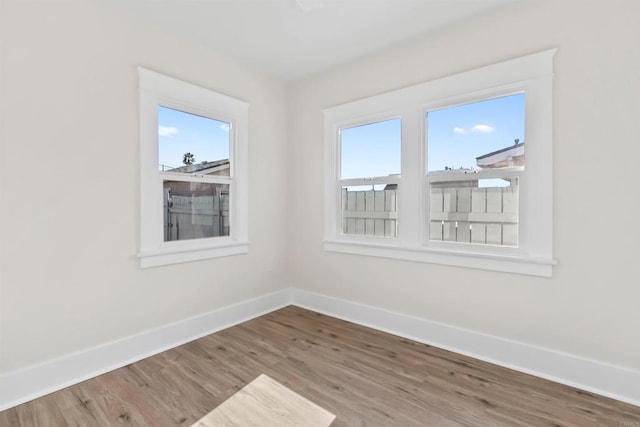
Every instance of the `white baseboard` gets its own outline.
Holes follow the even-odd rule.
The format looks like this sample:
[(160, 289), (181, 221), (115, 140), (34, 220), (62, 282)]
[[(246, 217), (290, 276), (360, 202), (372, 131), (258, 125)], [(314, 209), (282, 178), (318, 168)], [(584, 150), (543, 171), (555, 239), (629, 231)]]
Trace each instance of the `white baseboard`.
[(294, 305), (379, 330), (485, 361), (498, 365), (632, 404), (640, 407), (640, 372), (544, 348), (534, 346), (468, 330), (437, 322), (389, 311), (375, 307), (292, 288), (292, 300)]
[(288, 288), (125, 338), (5, 374), (0, 376), (0, 411), (45, 395), (191, 341), (292, 304), (301, 307), (465, 355), (639, 406), (640, 402), (640, 372), (564, 353), (529, 345), (436, 322), (294, 288)]
[(1, 411), (124, 366), (207, 335), (273, 311), (291, 304), (291, 289), (285, 289), (228, 306), (200, 315), (154, 329), (126, 338), (74, 353), (36, 365), (7, 373), (0, 376), (0, 411)]

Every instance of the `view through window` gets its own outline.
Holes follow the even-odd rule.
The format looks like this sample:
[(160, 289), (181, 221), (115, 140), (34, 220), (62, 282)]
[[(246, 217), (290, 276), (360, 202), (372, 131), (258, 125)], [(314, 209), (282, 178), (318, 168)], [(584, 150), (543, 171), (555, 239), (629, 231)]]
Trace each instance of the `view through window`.
[(511, 95), (428, 112), (426, 119), (427, 172), (430, 202), (429, 220), (430, 240), (505, 246), (518, 246), (519, 204), (519, 192), (521, 176), (525, 165), (525, 93)]
[(340, 131), (341, 163), (340, 174), (342, 222), (342, 233), (348, 235), (397, 238), (397, 180), (400, 175), (401, 165), (401, 120), (396, 118), (388, 120), (342, 129)]
[(229, 214), (230, 170), (230, 124), (225, 122), (180, 111), (162, 106), (158, 106), (158, 122), (159, 168), (163, 181), (163, 215), (164, 241), (182, 240), (226, 236), (230, 234)]
[(325, 136), (324, 155), (324, 246), (325, 251), (551, 277), (555, 261), (553, 257), (553, 63), (555, 48), (474, 69), (327, 108), (323, 111)]

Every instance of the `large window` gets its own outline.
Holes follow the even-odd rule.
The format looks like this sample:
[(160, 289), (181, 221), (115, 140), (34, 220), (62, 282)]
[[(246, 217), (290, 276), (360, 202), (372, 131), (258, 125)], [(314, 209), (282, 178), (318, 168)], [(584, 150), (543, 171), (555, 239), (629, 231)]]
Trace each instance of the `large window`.
[(429, 197), (428, 227), (430, 240), (487, 245), (518, 247), (519, 215), (519, 190), (525, 165), (524, 125), (525, 121), (525, 93), (511, 95), (430, 111), (426, 114), (426, 126), (427, 170)]
[(325, 250), (412, 260), (544, 276), (551, 276), (553, 263), (552, 254), (552, 74), (554, 49), (473, 70), (325, 110), (326, 149), (325, 154)]
[(221, 94), (144, 69), (139, 69), (140, 102), (141, 162), (141, 266), (146, 267), (247, 252), (246, 187), (247, 104)]

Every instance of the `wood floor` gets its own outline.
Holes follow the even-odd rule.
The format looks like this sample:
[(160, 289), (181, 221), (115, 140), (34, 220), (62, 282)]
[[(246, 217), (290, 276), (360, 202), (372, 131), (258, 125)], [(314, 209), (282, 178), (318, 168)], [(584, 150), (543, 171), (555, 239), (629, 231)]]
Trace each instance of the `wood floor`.
[(256, 425), (290, 427), (329, 427), (336, 416), (272, 379), (265, 374), (261, 374), (258, 378), (254, 380), (204, 417), (197, 422), (197, 427), (245, 427), (249, 425)]
[(640, 427), (640, 408), (395, 336), (291, 306), (277, 311), (0, 413), (0, 426), (176, 426), (190, 426), (263, 373), (337, 416), (332, 426), (593, 426)]

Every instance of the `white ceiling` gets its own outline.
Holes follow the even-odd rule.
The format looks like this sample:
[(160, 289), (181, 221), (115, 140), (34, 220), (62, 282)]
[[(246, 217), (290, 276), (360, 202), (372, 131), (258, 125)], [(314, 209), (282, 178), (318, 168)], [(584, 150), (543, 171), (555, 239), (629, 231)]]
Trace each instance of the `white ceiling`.
[(225, 52), (247, 63), (257, 70), (270, 73), (288, 80), (299, 78), (331, 67), (402, 41), (443, 27), (519, 0), (154, 0), (104, 0), (128, 12), (153, 22), (167, 30), (175, 32), (217, 50)]

